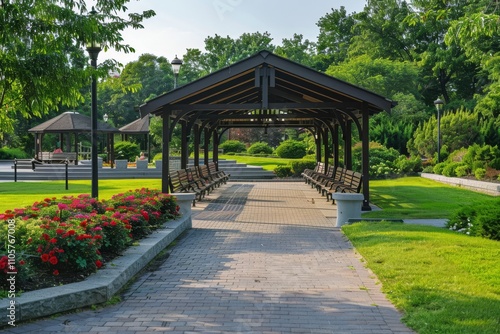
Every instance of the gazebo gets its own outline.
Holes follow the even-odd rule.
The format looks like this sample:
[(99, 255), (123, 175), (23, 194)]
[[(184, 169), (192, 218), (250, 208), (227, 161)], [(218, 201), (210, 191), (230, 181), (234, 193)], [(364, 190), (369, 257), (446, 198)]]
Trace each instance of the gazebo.
[[(384, 97), (276, 55), (268, 51), (260, 51), (254, 55), (169, 92), (149, 101), (140, 107), (142, 117), (151, 114), (161, 116), (163, 120), (162, 192), (169, 192), (169, 167), (170, 145), (173, 127), (179, 123), (182, 128), (181, 168), (185, 168), (188, 160), (188, 138), (193, 135), (194, 143), (194, 163), (199, 165), (199, 152), (202, 135), (204, 138), (204, 164), (209, 162), (208, 148), (211, 140), (213, 145), (212, 160), (218, 163), (218, 145), (222, 135), (228, 128), (255, 127), (288, 127), (305, 128), (314, 134), (316, 142), (316, 161), (322, 161), (328, 166), (328, 159), (333, 154), (333, 162), (336, 167), (340, 164), (339, 154), (341, 144), (344, 150), (343, 162), (345, 167), (352, 169), (352, 129), (356, 129), (362, 142), (363, 210), (370, 210), (369, 201), (369, 119), (371, 115), (389, 110), (397, 104)], [(329, 143), (333, 144), (333, 153), (329, 148)]]
[[(40, 159), (41, 157), (43, 136), (48, 133), (58, 134), (61, 145), (66, 152), (76, 152), (77, 159), (75, 161), (75, 165), (78, 164), (78, 155), (80, 152), (78, 145), (78, 135), (82, 133), (91, 133), (91, 118), (74, 111), (67, 111), (51, 119), (28, 130), (29, 133), (34, 133), (35, 137), (35, 158)], [(97, 133), (107, 134), (107, 153), (111, 152), (111, 159), (113, 159), (113, 134), (121, 132), (119, 130), (103, 122), (98, 122)], [(74, 135), (73, 147), (71, 147), (71, 135)]]
[(147, 153), (148, 155), (148, 161), (150, 158), (150, 140), (149, 131), (150, 119), (151, 115), (140, 118), (120, 128), (119, 130), (122, 136), (122, 140), (128, 140), (128, 135), (143, 135), (145, 140)]

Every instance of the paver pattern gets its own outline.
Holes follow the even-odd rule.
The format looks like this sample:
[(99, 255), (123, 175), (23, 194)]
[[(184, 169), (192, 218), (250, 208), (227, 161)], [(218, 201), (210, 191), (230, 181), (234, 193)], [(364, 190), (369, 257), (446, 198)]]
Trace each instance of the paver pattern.
[(375, 276), (363, 264), (351, 245), (335, 225), (336, 207), (317, 194), (315, 190), (300, 182), (256, 182), (252, 183), (229, 183), (199, 203), (193, 212), (193, 229), (187, 232), (172, 249), (169, 257), (153, 271), (143, 274), (125, 293), (121, 303), (98, 310), (63, 315), (53, 319), (43, 320), (9, 329), (9, 333), (149, 333), (153, 332), (176, 333), (338, 333), (361, 334), (414, 333), (401, 323), (401, 316), (381, 292)]

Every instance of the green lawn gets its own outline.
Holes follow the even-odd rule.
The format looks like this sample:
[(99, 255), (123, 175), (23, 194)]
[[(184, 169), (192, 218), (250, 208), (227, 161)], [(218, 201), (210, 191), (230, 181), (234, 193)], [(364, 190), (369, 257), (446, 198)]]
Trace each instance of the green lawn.
[(299, 161), (303, 159), (288, 159), (273, 157), (261, 157), (247, 156), (225, 155), (219, 155), (219, 159), (235, 160), (239, 163), (241, 163), (256, 166), (260, 166), (266, 170), (273, 171), (277, 166), (282, 165), (287, 165), (293, 161)]
[[(11, 209), (27, 206), (48, 197), (61, 197), (67, 195), (77, 195), (85, 193), (90, 194), (91, 190), (91, 180), (70, 180), (68, 190), (65, 190), (65, 181), (16, 182), (0, 182), (0, 196), (2, 199), (0, 202), (0, 212)], [(115, 194), (121, 193), (130, 190), (142, 188), (161, 189), (161, 179), (120, 179), (118, 180), (99, 180), (99, 199), (106, 199), (110, 198)]]
[(500, 333), (500, 243), (496, 241), (475, 237), (471, 237), (444, 229), (434, 227), (384, 222), (386, 223), (358, 223), (342, 227), (343, 231), (366, 261), (366, 265), (374, 272), (382, 283), (382, 289), (397, 308), (403, 311), (405, 323), (421, 334), (434, 333), (459, 333), (476, 334)]
[(493, 200), (495, 197), (484, 194), (444, 184), (431, 180), (419, 177), (404, 177), (404, 178), (385, 180), (370, 180), (370, 202), (382, 209), (382, 211), (376, 211), (368, 212), (363, 214), (363, 218), (386, 218), (405, 219), (412, 218), (416, 219), (421, 218), (449, 218), (451, 214), (459, 209), (460, 207), (474, 203), (479, 203)]

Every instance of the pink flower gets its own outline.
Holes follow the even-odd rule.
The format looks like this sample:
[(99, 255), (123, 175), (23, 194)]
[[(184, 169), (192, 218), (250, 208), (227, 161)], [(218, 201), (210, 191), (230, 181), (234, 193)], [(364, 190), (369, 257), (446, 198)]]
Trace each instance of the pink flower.
[(62, 203), (58, 203), (58, 206), (59, 210), (67, 210), (69, 208), (67, 204)]

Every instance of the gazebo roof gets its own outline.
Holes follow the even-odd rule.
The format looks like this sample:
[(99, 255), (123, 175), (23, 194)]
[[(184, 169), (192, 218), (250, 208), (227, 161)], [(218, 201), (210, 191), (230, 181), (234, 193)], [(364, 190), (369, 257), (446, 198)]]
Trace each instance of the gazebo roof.
[(141, 118), (138, 119), (124, 126), (119, 129), (120, 132), (126, 134), (145, 134), (149, 133), (149, 127), (150, 119), (149, 114), (148, 116)]
[[(85, 115), (83, 115), (75, 111), (67, 111), (51, 119), (28, 130), (28, 132), (35, 133), (78, 133), (91, 132), (91, 118)], [(98, 122), (97, 128), (97, 132), (106, 133), (118, 133), (121, 131), (107, 124), (108, 123)]]

